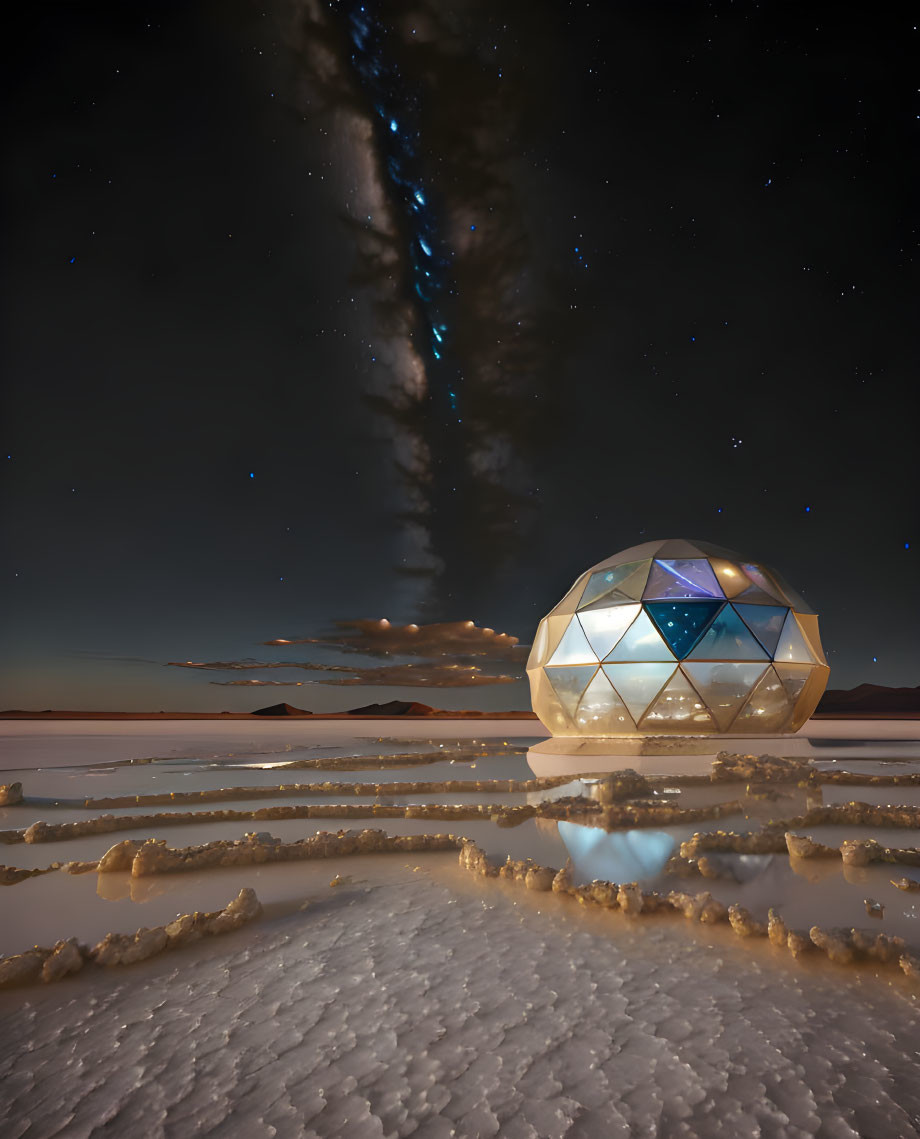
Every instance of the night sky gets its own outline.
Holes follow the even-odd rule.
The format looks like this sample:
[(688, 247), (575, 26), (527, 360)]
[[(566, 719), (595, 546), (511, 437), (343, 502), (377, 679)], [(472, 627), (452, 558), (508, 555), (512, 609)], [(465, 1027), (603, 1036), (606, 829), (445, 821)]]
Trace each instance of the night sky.
[(585, 568), (623, 548), (660, 537), (692, 537), (735, 549), (779, 568), (819, 614), (834, 687), (920, 684), (916, 416), (920, 102), (915, 68), (918, 30), (906, 16), (819, 4), (486, 1), (214, 3), (46, 4), (19, 12), (27, 24), (5, 46), (2, 467), (3, 601), (0, 708), (248, 710), (279, 701), (328, 712), (397, 696), (455, 709), (528, 707), (521, 663), (537, 623)]

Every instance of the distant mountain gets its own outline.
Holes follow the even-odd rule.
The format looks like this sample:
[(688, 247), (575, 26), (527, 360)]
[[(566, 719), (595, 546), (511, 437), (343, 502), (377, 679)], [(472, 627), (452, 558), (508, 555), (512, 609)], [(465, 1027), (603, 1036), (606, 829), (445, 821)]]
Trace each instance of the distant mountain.
[(817, 714), (835, 715), (845, 713), (882, 714), (893, 716), (900, 714), (913, 715), (920, 713), (920, 686), (895, 688), (865, 683), (850, 690), (826, 690), (816, 710)]
[(420, 702), (391, 700), (385, 703), (377, 703), (353, 709), (348, 710), (347, 715), (377, 716), (424, 716), (436, 714), (439, 710)]
[(256, 710), (251, 714), (262, 716), (302, 716), (313, 715), (310, 711), (294, 707), (287, 703), (279, 703), (260, 709)]

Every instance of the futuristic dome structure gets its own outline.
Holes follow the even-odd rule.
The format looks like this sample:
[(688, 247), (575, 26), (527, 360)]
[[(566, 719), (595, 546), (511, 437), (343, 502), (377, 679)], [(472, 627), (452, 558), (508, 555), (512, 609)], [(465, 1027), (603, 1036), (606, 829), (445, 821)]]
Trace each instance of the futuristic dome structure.
[(555, 736), (690, 735), (720, 733), (760, 735), (796, 731), (812, 714), (826, 686), (829, 670), (820, 643), (817, 616), (778, 574), (731, 551), (698, 541), (666, 540), (631, 547), (584, 572), (563, 599), (539, 624), (527, 665), (534, 711)]

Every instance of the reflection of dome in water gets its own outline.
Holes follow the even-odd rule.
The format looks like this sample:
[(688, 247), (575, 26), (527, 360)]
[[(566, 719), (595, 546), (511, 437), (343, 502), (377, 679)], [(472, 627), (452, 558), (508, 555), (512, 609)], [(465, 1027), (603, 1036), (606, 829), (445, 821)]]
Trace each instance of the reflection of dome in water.
[(635, 546), (589, 569), (539, 625), (527, 666), (534, 710), (553, 734), (598, 736), (717, 733), (763, 734), (797, 730), (812, 715), (830, 674), (820, 644), (817, 616), (776, 572), (722, 548), (694, 541), (668, 540)]
[(662, 831), (638, 830), (613, 832), (560, 820), (558, 824), (558, 831), (572, 859), (577, 882), (589, 882), (597, 879), (619, 883), (653, 878), (661, 872), (677, 844), (674, 837)]

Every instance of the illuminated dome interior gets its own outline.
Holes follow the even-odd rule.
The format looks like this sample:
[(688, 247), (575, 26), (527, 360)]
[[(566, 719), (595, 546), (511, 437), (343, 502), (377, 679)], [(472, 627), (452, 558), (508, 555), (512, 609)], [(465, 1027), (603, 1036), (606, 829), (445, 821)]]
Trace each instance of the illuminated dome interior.
[(770, 734), (797, 730), (811, 715), (826, 686), (829, 670), (821, 647), (817, 616), (775, 571), (731, 551), (697, 541), (671, 540), (646, 543), (624, 551), (585, 571), (558, 605), (540, 622), (527, 665), (534, 711), (554, 735), (602, 736), (719, 733)]

